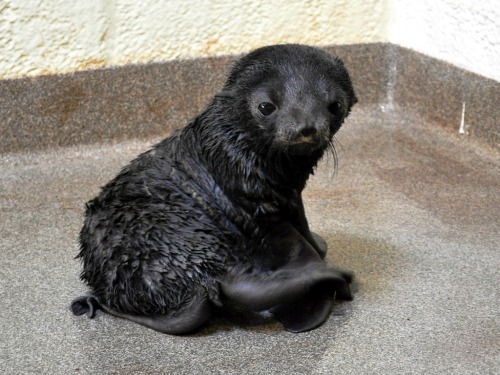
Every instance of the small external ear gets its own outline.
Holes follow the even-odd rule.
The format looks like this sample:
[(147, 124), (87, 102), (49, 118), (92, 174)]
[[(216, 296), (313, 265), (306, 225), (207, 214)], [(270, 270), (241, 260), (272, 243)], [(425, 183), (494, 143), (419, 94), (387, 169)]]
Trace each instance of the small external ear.
[(215, 95), (215, 98), (219, 98), (226, 99), (226, 98), (233, 99), (237, 96), (236, 95), (234, 91), (230, 91), (224, 90)]
[(358, 103), (358, 99), (353, 90), (352, 93), (352, 94), (348, 96), (348, 106), (347, 111), (345, 117), (347, 117), (350, 113), (353, 106), (357, 103)]
[(358, 99), (356, 95), (353, 92), (353, 97), (351, 99), (351, 106), (352, 106), (357, 103), (358, 103)]

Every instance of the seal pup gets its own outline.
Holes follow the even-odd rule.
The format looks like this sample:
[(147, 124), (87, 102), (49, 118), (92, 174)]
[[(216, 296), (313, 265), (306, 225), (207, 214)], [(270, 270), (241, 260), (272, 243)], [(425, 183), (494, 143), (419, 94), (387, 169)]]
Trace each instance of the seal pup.
[(326, 242), (310, 231), (304, 211), (301, 193), (318, 162), (327, 151), (334, 152), (332, 139), (357, 101), (348, 72), (341, 61), (318, 48), (303, 45), (290, 44), (263, 47), (248, 54), (235, 63), (221, 92), (216, 95), (205, 110), (187, 125), (136, 158), (102, 189), (98, 196), (87, 203), (83, 228), (80, 233), (80, 258), (83, 264), (81, 278), (91, 289), (90, 294), (75, 299), (71, 306), (73, 314), (94, 317), (97, 309), (168, 334), (184, 334), (196, 330), (208, 321), (216, 309), (234, 303), (256, 312), (268, 311), (291, 332), (307, 331), (321, 325), (328, 317), (334, 299), (351, 300), (351, 273), (327, 266), (324, 260), (327, 248)]

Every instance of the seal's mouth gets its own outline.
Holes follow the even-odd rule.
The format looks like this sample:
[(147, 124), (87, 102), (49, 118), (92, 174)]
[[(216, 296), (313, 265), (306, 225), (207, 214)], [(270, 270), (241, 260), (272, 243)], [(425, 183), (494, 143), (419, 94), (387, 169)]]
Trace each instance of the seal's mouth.
[(299, 134), (293, 143), (298, 144), (315, 144), (319, 143), (319, 140), (317, 136), (313, 136), (311, 135), (307, 136), (300, 134)]
[(287, 134), (284, 138), (283, 136), (275, 138), (275, 146), (282, 151), (291, 155), (302, 155), (307, 156), (312, 154), (320, 150), (326, 149), (328, 146), (328, 141), (323, 134), (316, 132), (309, 134), (300, 133), (302, 134)]
[(290, 153), (296, 155), (306, 155), (310, 154), (319, 149), (322, 148), (322, 141), (316, 140), (309, 137), (304, 139), (298, 139), (294, 142), (291, 143), (288, 147)]

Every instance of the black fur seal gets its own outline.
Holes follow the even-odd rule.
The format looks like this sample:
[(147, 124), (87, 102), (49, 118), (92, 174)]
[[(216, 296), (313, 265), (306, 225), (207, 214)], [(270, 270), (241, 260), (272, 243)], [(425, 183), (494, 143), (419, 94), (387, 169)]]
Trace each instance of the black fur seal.
[(300, 332), (316, 328), (328, 318), (334, 299), (351, 300), (351, 273), (328, 267), (323, 259), (326, 253), (326, 242), (310, 232), (304, 211), (301, 193), (320, 158), (328, 151), (333, 151), (332, 138), (357, 101), (350, 78), (342, 62), (320, 49), (302, 45), (275, 45), (258, 49), (245, 56), (234, 65), (222, 90), (199, 116), (126, 166), (116, 178), (103, 187), (101, 193), (87, 204), (84, 224), (80, 234), (80, 257), (83, 263), (81, 278), (93, 291), (71, 302), (73, 314), (93, 317), (98, 309), (115, 316), (127, 319), (164, 333), (179, 334), (189, 333), (208, 321), (216, 307), (235, 304), (250, 310), (270, 312), (289, 331)]

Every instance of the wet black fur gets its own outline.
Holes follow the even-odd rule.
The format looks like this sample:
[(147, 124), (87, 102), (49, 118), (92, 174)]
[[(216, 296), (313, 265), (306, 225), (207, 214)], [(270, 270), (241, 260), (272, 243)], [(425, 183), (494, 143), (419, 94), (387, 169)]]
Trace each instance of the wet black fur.
[[(325, 152), (333, 151), (332, 139), (357, 100), (348, 74), (341, 61), (316, 48), (299, 45), (279, 45), (261, 48), (244, 57), (235, 64), (223, 89), (198, 117), (133, 161), (103, 188), (99, 196), (88, 203), (80, 239), (83, 270), (81, 277), (91, 288), (91, 294), (77, 299), (72, 304), (73, 313), (94, 315), (97, 308), (166, 333), (180, 334), (196, 329), (209, 319), (214, 305), (223, 307), (226, 301), (234, 301), (254, 311), (271, 311), (290, 331), (303, 331), (319, 326), (328, 316), (333, 298), (350, 299), (350, 274), (326, 266), (323, 258), (327, 250), (324, 241), (309, 231), (301, 198), (306, 181)], [(259, 112), (258, 105), (263, 102), (271, 102), (277, 109), (266, 117)]]

